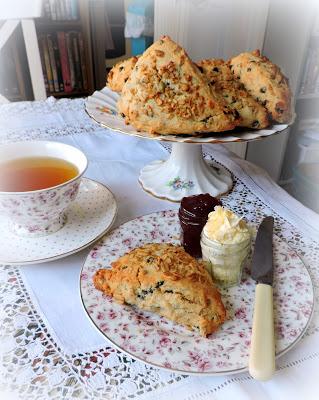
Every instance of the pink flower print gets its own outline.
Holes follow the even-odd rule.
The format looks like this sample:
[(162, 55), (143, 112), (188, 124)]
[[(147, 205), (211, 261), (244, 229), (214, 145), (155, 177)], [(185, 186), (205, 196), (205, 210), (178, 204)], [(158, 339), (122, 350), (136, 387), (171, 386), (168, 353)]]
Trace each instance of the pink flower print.
[(102, 331), (105, 332), (106, 332), (110, 330), (107, 323), (101, 323), (100, 326)]
[(230, 363), (223, 361), (219, 361), (216, 363), (216, 367), (217, 366), (221, 368), (224, 368), (229, 366), (230, 364)]
[(305, 283), (299, 280), (296, 280), (294, 284), (294, 286), (296, 290), (297, 291), (304, 290), (305, 288)]
[(48, 201), (47, 200), (46, 195), (42, 194), (39, 195), (39, 199), (43, 205), (44, 204)]
[(71, 187), (66, 191), (64, 192), (63, 196), (66, 197), (70, 197), (70, 198), (72, 201), (75, 196), (76, 195), (79, 184), (80, 183), (77, 183)]
[(126, 323), (124, 324), (122, 324), (122, 330), (126, 332), (130, 331), (129, 330), (128, 324)]
[(131, 238), (126, 238), (128, 239), (124, 239), (122, 242), (124, 245), (129, 247), (130, 245), (131, 247)]
[(112, 309), (108, 312), (108, 317), (111, 319), (115, 319), (117, 317), (117, 313)]
[(195, 364), (201, 371), (204, 371), (210, 368), (211, 364), (209, 360), (202, 357), (199, 353), (193, 352), (189, 352), (189, 355), (191, 359)]
[(136, 346), (134, 345), (129, 345), (129, 350), (133, 352), (136, 352)]
[(91, 258), (95, 259), (98, 258), (98, 251), (95, 251), (91, 252)]
[(156, 239), (157, 237), (157, 232), (154, 230), (153, 229), (150, 233), (152, 239)]
[[(158, 330), (157, 333), (159, 336), (169, 336), (169, 332), (165, 330)], [(162, 321), (166, 323), (167, 322), (166, 320)]]
[(105, 318), (105, 317), (104, 313), (100, 312), (97, 314), (97, 319), (100, 320), (104, 320)]
[(82, 273), (81, 275), (81, 279), (84, 280), (88, 280), (88, 274), (86, 273)]
[(241, 319), (245, 319), (247, 317), (245, 308), (243, 307), (239, 308), (235, 311), (235, 314), (236, 318)]
[(30, 233), (35, 232), (39, 230), (39, 227), (37, 226), (32, 226), (28, 227), (28, 230)]
[(162, 347), (167, 347), (171, 344), (171, 340), (167, 337), (162, 337), (159, 342), (159, 345)]
[(301, 312), (302, 312), (304, 316), (309, 317), (311, 313), (312, 305), (311, 303), (309, 307), (307, 305), (303, 305), (301, 308)]

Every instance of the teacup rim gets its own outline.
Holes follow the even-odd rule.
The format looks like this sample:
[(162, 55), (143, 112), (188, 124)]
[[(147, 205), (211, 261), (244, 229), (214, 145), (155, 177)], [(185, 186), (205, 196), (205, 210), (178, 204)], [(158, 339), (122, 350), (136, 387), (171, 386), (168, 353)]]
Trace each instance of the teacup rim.
[(58, 185), (52, 186), (46, 188), (28, 191), (0, 191), (0, 196), (9, 195), (22, 195), (35, 194), (43, 192), (48, 192), (52, 190), (55, 190), (64, 186), (68, 185), (73, 182), (74, 182), (82, 177), (86, 171), (88, 167), (88, 159), (84, 152), (76, 147), (68, 144), (56, 141), (44, 140), (39, 140), (33, 141), (20, 141), (8, 143), (1, 144), (0, 147), (8, 145), (21, 144), (41, 144), (50, 143), (57, 144), (73, 148), (80, 152), (84, 157), (85, 161), (85, 165), (81, 173), (79, 173), (73, 178)]

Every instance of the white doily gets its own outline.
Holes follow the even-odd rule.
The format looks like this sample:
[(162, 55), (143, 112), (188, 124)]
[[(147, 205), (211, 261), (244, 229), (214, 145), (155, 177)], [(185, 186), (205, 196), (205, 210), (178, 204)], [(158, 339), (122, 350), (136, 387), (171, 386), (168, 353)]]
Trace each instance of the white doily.
[[(110, 347), (82, 354), (67, 355), (58, 345), (42, 319), (41, 313), (33, 304), (18, 267), (0, 266), (0, 388), (15, 394), (24, 400), (49, 398), (54, 399), (88, 398), (101, 399), (132, 399), (142, 397), (169, 387), (176, 387), (187, 381), (188, 377), (174, 374), (152, 368), (134, 360)], [(11, 104), (0, 107), (0, 121), (23, 115), (26, 121), (30, 114), (51, 114), (58, 110), (76, 115), (77, 119), (56, 122), (56, 126), (39, 126), (35, 129), (30, 126), (24, 129), (22, 126), (15, 130), (0, 129), (0, 141), (31, 140), (37, 138), (46, 138), (78, 133), (92, 133), (99, 128), (84, 113), (84, 99), (55, 101), (51, 98), (44, 102), (29, 102)], [(301, 255), (305, 263), (309, 268), (315, 287), (316, 299), (319, 299), (319, 243), (303, 234), (294, 226), (258, 197), (251, 190), (240, 177), (234, 176), (234, 189), (222, 199), (224, 204), (240, 214), (245, 214), (247, 220), (257, 223), (266, 215), (270, 213), (277, 218), (276, 233)], [(314, 317), (306, 334), (307, 336), (315, 334), (319, 331), (319, 311), (316, 305)], [(225, 385), (250, 379), (246, 376), (225, 379)], [(315, 348), (312, 357), (318, 357)], [(212, 389), (211, 394), (220, 389)], [(207, 159), (213, 157), (206, 154)]]

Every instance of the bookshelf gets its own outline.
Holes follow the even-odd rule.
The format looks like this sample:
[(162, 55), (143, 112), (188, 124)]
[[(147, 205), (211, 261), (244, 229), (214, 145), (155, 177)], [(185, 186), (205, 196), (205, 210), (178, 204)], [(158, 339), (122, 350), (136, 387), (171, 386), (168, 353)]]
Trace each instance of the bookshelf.
[(78, 97), (90, 95), (94, 90), (94, 85), (92, 55), (90, 28), (90, 19), (89, 2), (86, 0), (43, 0), (43, 8), (42, 17), (34, 20), (39, 47), (44, 82), (46, 90), (47, 96), (53, 96), (58, 98), (67, 97)]
[[(2, 101), (9, 102), (28, 100), (32, 100), (32, 89), (30, 77), (30, 73), (28, 67), (28, 62), (24, 45), (21, 26), (17, 26), (6, 43), (1, 50), (0, 59), (0, 96), (2, 97)], [(4, 24), (0, 22), (0, 26)]]

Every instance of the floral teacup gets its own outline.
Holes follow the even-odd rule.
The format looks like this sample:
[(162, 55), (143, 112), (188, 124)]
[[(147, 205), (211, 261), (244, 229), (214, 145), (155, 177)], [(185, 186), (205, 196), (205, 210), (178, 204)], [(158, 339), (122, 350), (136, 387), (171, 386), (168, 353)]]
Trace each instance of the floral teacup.
[(31, 141), (6, 144), (0, 146), (0, 169), (1, 163), (20, 158), (31, 157), (52, 157), (62, 159), (76, 166), (78, 173), (74, 178), (67, 181), (56, 186), (38, 190), (18, 192), (8, 192), (0, 191), (0, 217), (7, 217), (9, 221), (9, 228), (15, 233), (20, 236), (43, 236), (57, 231), (65, 224), (66, 220), (65, 210), (75, 199), (77, 195), (82, 177), (87, 167), (88, 162), (86, 156), (79, 150), (72, 146), (57, 142), (41, 141)]

